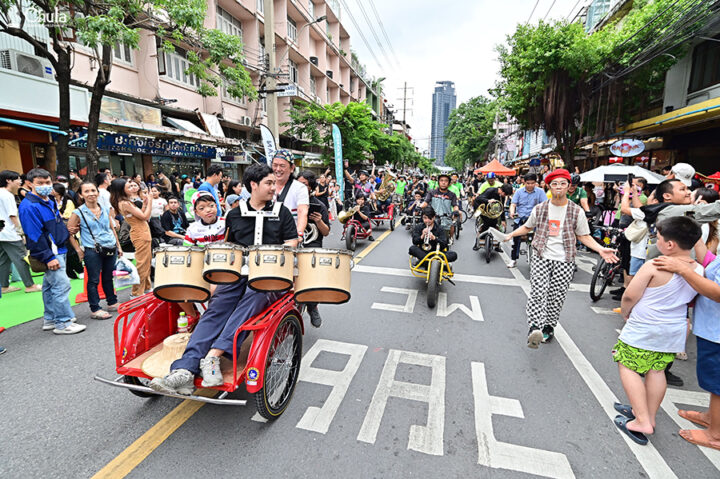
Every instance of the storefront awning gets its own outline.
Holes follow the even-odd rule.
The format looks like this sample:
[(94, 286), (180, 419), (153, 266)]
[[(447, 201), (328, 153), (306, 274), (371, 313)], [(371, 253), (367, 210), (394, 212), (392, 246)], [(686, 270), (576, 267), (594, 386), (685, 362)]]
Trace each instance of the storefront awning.
[(202, 134), (208, 134), (206, 132), (191, 122), (186, 120), (169, 117), (165, 120), (173, 127), (192, 132)]
[(0, 122), (30, 128), (67, 136), (69, 134), (61, 130), (57, 126), (27, 121), (0, 117)]
[(619, 135), (642, 135), (667, 131), (678, 128), (697, 124), (720, 118), (720, 98), (714, 98), (709, 100), (644, 120), (627, 125), (625, 130), (617, 133)]

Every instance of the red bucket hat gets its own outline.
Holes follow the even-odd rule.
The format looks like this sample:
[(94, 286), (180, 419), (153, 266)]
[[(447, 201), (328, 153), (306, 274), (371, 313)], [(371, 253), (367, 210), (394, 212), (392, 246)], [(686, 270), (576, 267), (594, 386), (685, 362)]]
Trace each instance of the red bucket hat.
[(571, 176), (568, 170), (564, 169), (556, 169), (546, 175), (544, 180), (546, 184), (549, 184), (552, 180), (560, 178), (565, 179), (569, 182), (571, 181)]

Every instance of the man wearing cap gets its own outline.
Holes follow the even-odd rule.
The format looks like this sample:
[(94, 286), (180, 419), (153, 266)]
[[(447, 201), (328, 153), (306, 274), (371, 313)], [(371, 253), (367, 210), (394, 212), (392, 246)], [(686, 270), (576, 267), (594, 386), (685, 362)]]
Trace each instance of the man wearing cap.
[(491, 188), (496, 188), (500, 186), (499, 180), (498, 182), (494, 172), (489, 172), (486, 176), (486, 181), (480, 185), (479, 189), (477, 193), (482, 194), (486, 189)]
[[(163, 378), (155, 377), (149, 387), (160, 392), (190, 395), (194, 388), (194, 375), (200, 373), (203, 379), (203, 387), (219, 386), (224, 383), (220, 367), (220, 357), (225, 353), (231, 353), (235, 340), (235, 332), (246, 321), (266, 308), (279, 297), (279, 293), (269, 293), (251, 290), (247, 285), (247, 276), (234, 283), (218, 285), (206, 311), (199, 321), (181, 358), (172, 363), (169, 374)], [(267, 164), (252, 164), (245, 172), (242, 180), (252, 195), (243, 208), (232, 209), (226, 218), (227, 232), (226, 241), (248, 247), (256, 243), (296, 247), (298, 242), (295, 225), (289, 210), (283, 205), (277, 205), (273, 200), (275, 193), (276, 176)], [(246, 331), (238, 335), (236, 344), (240, 345), (247, 335)]]
[(298, 235), (302, 240), (308, 219), (309, 203), (309, 194), (307, 188), (293, 177), (293, 172), (295, 167), (293, 154), (289, 150), (283, 149), (275, 151), (272, 163), (272, 168), (276, 178), (275, 201), (282, 202), (284, 206), (288, 208), (292, 214), (296, 224)]
[(545, 180), (550, 186), (552, 193), (552, 199), (541, 203), (534, 207), (527, 222), (506, 236), (504, 242), (518, 236), (522, 236), (535, 229), (532, 245), (535, 251), (532, 258), (530, 275), (531, 291), (526, 307), (526, 311), (529, 327), (527, 342), (528, 347), (536, 349), (540, 343), (550, 341), (553, 337), (574, 271), (574, 261), (577, 253), (576, 244), (578, 240), (590, 249), (597, 252), (608, 264), (619, 261), (613, 250), (602, 247), (592, 238), (584, 213), (581, 207), (568, 200), (567, 194), (571, 179), (569, 171), (563, 169), (558, 169), (546, 175)]
[(420, 207), (424, 208), (431, 205), (436, 214), (439, 218), (441, 227), (445, 230), (449, 232), (450, 245), (454, 236), (454, 231), (455, 225), (452, 218), (459, 209), (457, 197), (453, 192), (448, 189), (451, 177), (445, 173), (441, 173), (438, 177), (438, 188), (434, 190), (430, 190), (426, 195), (424, 203)]

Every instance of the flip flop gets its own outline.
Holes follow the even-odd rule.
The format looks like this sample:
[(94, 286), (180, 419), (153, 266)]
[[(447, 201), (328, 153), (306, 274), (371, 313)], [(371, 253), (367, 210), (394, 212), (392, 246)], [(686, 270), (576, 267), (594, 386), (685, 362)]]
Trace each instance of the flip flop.
[(679, 433), (682, 438), (691, 443), (696, 445), (718, 450), (720, 450), (720, 444), (714, 445), (710, 444), (707, 438), (707, 432), (703, 430), (680, 430)]
[(620, 413), (624, 416), (631, 420), (634, 420), (635, 418), (634, 414), (632, 412), (632, 407), (629, 405), (622, 404), (618, 402), (615, 402), (613, 406), (616, 411)]
[(696, 424), (703, 427), (708, 428), (710, 424), (700, 418), (700, 414), (698, 411), (688, 410), (679, 410), (678, 413), (679, 416)]
[(640, 445), (647, 445), (648, 441), (647, 437), (643, 433), (632, 431), (627, 428), (627, 422), (632, 420), (622, 415), (615, 416), (614, 422), (616, 426), (632, 440), (636, 443)]

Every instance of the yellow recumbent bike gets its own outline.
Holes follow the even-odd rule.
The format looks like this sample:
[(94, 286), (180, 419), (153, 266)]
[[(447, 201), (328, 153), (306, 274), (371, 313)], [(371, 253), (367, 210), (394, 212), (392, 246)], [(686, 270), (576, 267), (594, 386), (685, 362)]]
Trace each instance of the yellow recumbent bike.
[(426, 255), (424, 259), (413, 265), (413, 261), (418, 259), (410, 255), (410, 267), (412, 274), (416, 277), (425, 278), (427, 286), (427, 304), (429, 308), (434, 308), (437, 302), (440, 284), (445, 280), (449, 281), (452, 285), (456, 284), (451, 279), (454, 275), (451, 268), (451, 265), (443, 251), (440, 250), (439, 244), (435, 250)]

